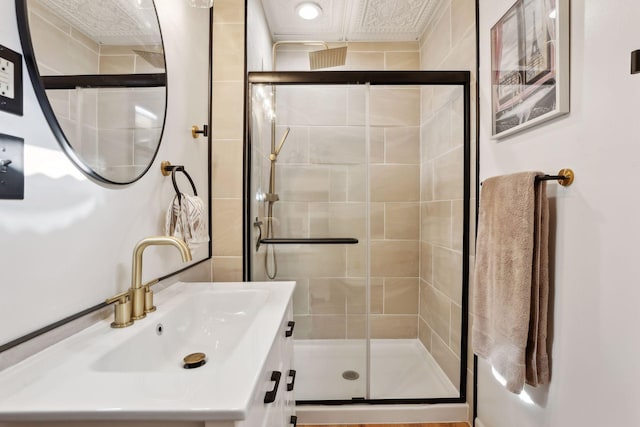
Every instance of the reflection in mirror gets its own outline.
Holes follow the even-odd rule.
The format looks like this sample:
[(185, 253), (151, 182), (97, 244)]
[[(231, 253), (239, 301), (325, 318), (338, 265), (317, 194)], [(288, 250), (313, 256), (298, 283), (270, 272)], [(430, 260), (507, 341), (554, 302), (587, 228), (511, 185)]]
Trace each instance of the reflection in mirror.
[[(93, 93), (123, 91), (115, 85), (136, 86), (136, 92), (126, 96), (131, 99), (156, 87), (166, 90), (176, 114), (167, 113), (162, 137), (171, 136), (154, 157), (187, 167), (202, 200), (210, 200), (211, 136), (189, 144), (179, 143), (179, 137), (191, 141), (190, 129), (193, 124), (211, 124), (211, 67), (212, 45), (210, 36), (213, 10), (191, 8), (185, 0), (155, 2), (165, 44), (157, 49), (171, 74), (172, 80), (166, 88), (153, 82), (166, 80), (164, 70), (132, 54), (136, 73), (82, 74), (86, 68), (64, 68), (78, 65), (70, 51), (90, 42), (44, 7), (56, 0), (47, 0), (38, 5), (30, 0), (1, 0), (0, 15), (8, 25), (0, 33), (5, 34), (7, 42), (20, 38), (24, 61), (30, 73), (36, 70), (27, 21), (29, 9), (31, 21), (46, 21), (48, 34), (61, 58), (53, 71), (24, 82), (24, 116), (20, 118), (0, 117), (6, 132), (24, 139), (24, 167), (25, 197), (22, 201), (0, 200), (0, 233), (2, 237), (0, 297), (0, 371), (39, 349), (73, 333), (78, 325), (86, 326), (111, 313), (114, 307), (104, 307), (106, 298), (129, 288), (131, 284), (132, 251), (136, 243), (145, 237), (164, 234), (166, 212), (174, 197), (171, 178), (164, 178), (154, 164), (136, 184), (117, 187), (97, 181), (70, 161), (70, 154), (60, 147), (58, 135), (49, 123), (48, 113), (57, 122), (40, 81), (50, 87), (64, 86), (69, 79), (76, 81), (83, 90), (67, 90), (70, 97), (81, 93), (84, 106)], [(211, 244), (204, 244), (192, 251), (193, 262), (186, 266), (167, 248), (153, 248), (144, 255), (143, 282), (160, 279), (162, 288), (184, 280), (209, 281), (211, 277)], [(134, 106), (122, 105), (107, 112), (112, 118), (138, 106), (138, 114), (125, 116), (132, 122), (115, 130), (141, 124), (160, 129), (164, 111), (154, 112), (151, 105), (136, 100)], [(94, 123), (99, 123), (96, 110), (104, 108), (96, 100), (91, 106), (78, 109), (76, 104), (63, 97), (69, 116), (95, 115)], [(135, 49), (155, 53), (152, 41), (146, 40)], [(121, 46), (110, 46), (109, 60), (116, 60)], [(178, 183), (187, 194), (193, 194), (180, 175)], [(106, 1), (85, 0), (77, 3), (107, 5)], [(106, 41), (98, 47), (103, 53), (108, 50)], [(205, 203), (208, 226), (210, 205)], [(96, 88), (93, 81), (109, 87)], [(58, 95), (63, 88), (49, 92)], [(64, 0), (68, 5), (76, 0)]]
[[(85, 173), (100, 181), (118, 184), (127, 184), (141, 177), (153, 161), (161, 139), (166, 107), (166, 71), (161, 34), (153, 0), (23, 0), (27, 3), (28, 24), (37, 70), (30, 68), (36, 90), (45, 89), (38, 96), (54, 133), (69, 156)], [(40, 79), (33, 78), (35, 72)]]

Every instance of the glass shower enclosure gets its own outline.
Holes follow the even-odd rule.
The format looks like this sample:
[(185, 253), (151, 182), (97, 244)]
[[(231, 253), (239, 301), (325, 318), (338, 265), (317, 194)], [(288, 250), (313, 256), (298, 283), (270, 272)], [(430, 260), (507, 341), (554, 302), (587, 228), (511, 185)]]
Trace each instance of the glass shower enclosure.
[(469, 72), (367, 72), (339, 71), (335, 72), (297, 72), (249, 73), (247, 100), (247, 143), (245, 151), (245, 279), (253, 281), (297, 281), (293, 304), (295, 323), (294, 359), (297, 372), (296, 395), (299, 403), (412, 403), (457, 402), (465, 400), (469, 205)]

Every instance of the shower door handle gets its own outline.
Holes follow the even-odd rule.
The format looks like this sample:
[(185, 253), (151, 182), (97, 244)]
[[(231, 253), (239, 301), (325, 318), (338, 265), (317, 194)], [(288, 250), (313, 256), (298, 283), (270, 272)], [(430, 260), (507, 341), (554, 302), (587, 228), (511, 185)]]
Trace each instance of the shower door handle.
[(275, 382), (275, 384), (272, 390), (265, 393), (264, 402), (265, 404), (269, 403), (273, 403), (275, 401), (282, 373), (278, 371), (272, 371), (271, 379), (270, 380)]
[(287, 391), (292, 391), (294, 390), (296, 375), (296, 370), (292, 370), (294, 369), (290, 370), (289, 369), (288, 376), (291, 377), (291, 382), (289, 383), (287, 383)]
[(289, 321), (287, 325), (288, 327), (286, 331), (285, 332), (285, 337), (290, 337), (293, 335), (293, 331), (295, 326), (295, 321)]

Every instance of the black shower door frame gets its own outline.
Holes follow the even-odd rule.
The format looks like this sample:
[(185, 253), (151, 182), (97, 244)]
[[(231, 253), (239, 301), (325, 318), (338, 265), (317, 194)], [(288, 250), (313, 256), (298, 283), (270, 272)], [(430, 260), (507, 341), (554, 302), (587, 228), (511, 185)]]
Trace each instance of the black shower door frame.
[(435, 398), (321, 400), (295, 401), (299, 405), (394, 404), (432, 404), (465, 403), (467, 396), (467, 360), (469, 304), (469, 233), (470, 215), (471, 107), (471, 73), (467, 71), (322, 71), (292, 72), (249, 72), (245, 92), (245, 111), (243, 181), (243, 280), (249, 281), (251, 277), (251, 255), (256, 246), (252, 244), (250, 231), (252, 226), (250, 209), (251, 191), (251, 91), (253, 84), (275, 85), (358, 85), (362, 84), (391, 86), (398, 85), (460, 86), (463, 90), (464, 109), (463, 186), (462, 305), (461, 347), (459, 397)]

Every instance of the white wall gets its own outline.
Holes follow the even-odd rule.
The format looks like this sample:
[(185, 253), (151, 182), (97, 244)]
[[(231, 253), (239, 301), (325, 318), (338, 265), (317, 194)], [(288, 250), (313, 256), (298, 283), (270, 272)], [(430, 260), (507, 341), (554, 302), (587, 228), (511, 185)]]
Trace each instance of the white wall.
[(536, 404), (527, 404), (498, 385), (483, 362), (478, 374), (478, 416), (487, 427), (598, 426), (637, 425), (640, 414), (638, 383), (640, 376), (640, 316), (638, 309), (640, 298), (638, 250), (640, 204), (637, 187), (640, 176), (640, 150), (638, 138), (640, 127), (640, 75), (629, 75), (630, 51), (640, 48), (637, 20), (640, 15), (640, 3), (636, 0), (574, 0), (571, 5), (571, 111), (569, 115), (499, 142), (490, 140), (490, 28), (512, 4), (513, 0), (481, 0), (480, 8), (481, 81), (480, 178), (526, 170), (540, 170), (554, 174), (561, 168), (570, 166), (576, 173), (575, 183), (567, 188), (549, 184), (552, 212), (552, 319), (550, 335), (552, 370), (551, 384), (538, 390), (527, 389)]
[[(24, 117), (0, 112), (0, 132), (25, 138), (25, 200), (0, 200), (0, 344), (87, 308), (128, 287), (130, 283), (131, 255), (135, 243), (145, 236), (163, 234), (164, 213), (173, 194), (170, 179), (161, 176), (159, 166), (162, 160), (185, 165), (196, 182), (202, 196), (207, 194), (207, 143), (202, 137), (195, 143), (190, 134), (191, 125), (207, 123), (208, 9), (190, 9), (186, 2), (158, 2), (159, 17), (164, 36), (168, 77), (168, 119), (159, 153), (148, 174), (134, 184), (118, 188), (108, 187), (89, 180), (74, 166), (59, 147), (41, 111), (30, 82), (27, 69), (23, 66), (24, 88)], [(175, 248), (148, 248), (145, 254), (144, 281), (170, 273), (183, 266)], [(20, 53), (21, 49), (13, 1), (3, 1), (0, 7), (0, 44)], [(208, 254), (208, 248), (202, 247), (194, 253), (194, 260), (204, 259)]]
[(247, 0), (247, 25), (249, 35), (247, 38), (247, 71), (271, 71), (272, 65), (272, 41), (270, 32), (261, 0)]

